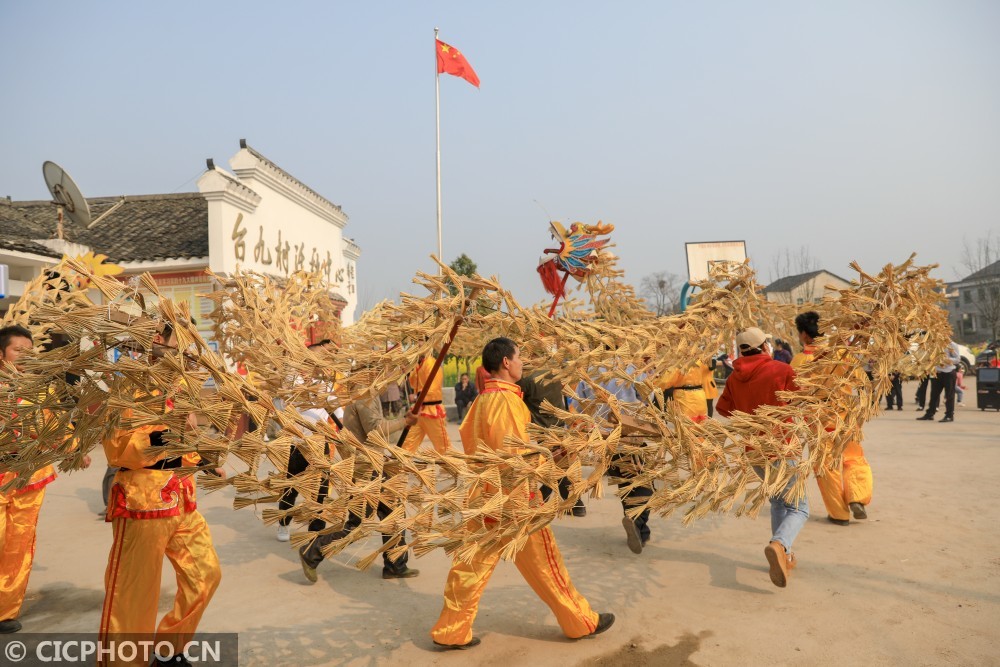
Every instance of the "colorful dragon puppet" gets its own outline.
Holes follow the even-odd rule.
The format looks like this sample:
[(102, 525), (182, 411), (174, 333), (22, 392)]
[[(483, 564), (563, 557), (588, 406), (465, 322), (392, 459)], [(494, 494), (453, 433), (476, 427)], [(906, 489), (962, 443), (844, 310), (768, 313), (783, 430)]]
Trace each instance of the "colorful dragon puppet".
[(581, 282), (597, 260), (601, 249), (610, 242), (610, 238), (597, 238), (609, 234), (615, 229), (613, 224), (604, 224), (600, 221), (595, 225), (588, 225), (578, 222), (571, 224), (568, 231), (558, 221), (551, 221), (550, 226), (552, 237), (560, 242), (558, 249), (548, 248), (540, 259), (537, 269), (545, 290), (555, 298), (549, 315), (553, 316), (558, 301), (566, 296), (565, 288), (568, 278), (572, 276)]

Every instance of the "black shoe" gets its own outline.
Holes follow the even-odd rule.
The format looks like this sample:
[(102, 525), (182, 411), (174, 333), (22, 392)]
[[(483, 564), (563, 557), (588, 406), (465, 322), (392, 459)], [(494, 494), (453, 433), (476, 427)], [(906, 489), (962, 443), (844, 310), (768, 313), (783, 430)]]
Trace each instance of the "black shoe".
[(947, 416), (946, 416), (939, 420), (939, 422), (952, 422), (954, 421), (953, 417)]
[(316, 568), (308, 563), (304, 554), (304, 550), (300, 549), (299, 552), (300, 561), (305, 578), (311, 583), (316, 583), (318, 579)]
[(382, 579), (401, 579), (412, 578), (418, 576), (420, 572), (416, 569), (408, 568), (396, 571), (384, 568), (382, 574)]
[(600, 634), (606, 631), (614, 624), (615, 620), (614, 614), (605, 612), (606, 613), (599, 613), (598, 623), (594, 631), (588, 636), (592, 636)]
[(864, 505), (858, 502), (850, 502), (849, 506), (852, 512), (854, 518), (858, 520), (862, 520), (867, 519), (867, 515), (866, 510)]
[(915, 419), (920, 420), (933, 421), (934, 419), (933, 415), (926, 415), (926, 414), (922, 416)]
[(630, 550), (636, 554), (641, 554), (643, 546), (639, 530), (634, 521), (626, 515), (622, 521), (627, 537), (627, 543)]
[(585, 517), (587, 514), (587, 508), (583, 505), (577, 505), (572, 508), (572, 515), (575, 517)]
[(850, 526), (850, 519), (842, 519), (844, 520), (834, 518), (828, 515), (827, 520), (832, 523), (841, 526)]
[(21, 623), (16, 619), (9, 619), (0, 621), (0, 634), (6, 634), (18, 632), (22, 629)]
[(151, 667), (171, 666), (176, 667), (193, 667), (191, 662), (187, 660), (183, 654), (179, 654), (169, 658), (165, 658), (155, 657), (151, 664)]
[(463, 650), (478, 646), (481, 642), (481, 638), (473, 636), (470, 641), (465, 644), (442, 644), (435, 641), (433, 643), (442, 650)]

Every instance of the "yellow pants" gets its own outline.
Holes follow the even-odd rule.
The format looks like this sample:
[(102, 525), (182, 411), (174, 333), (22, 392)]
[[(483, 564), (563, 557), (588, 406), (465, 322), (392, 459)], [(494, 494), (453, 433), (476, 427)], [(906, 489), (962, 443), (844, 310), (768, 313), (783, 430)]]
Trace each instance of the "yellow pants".
[(17, 619), (25, 596), (32, 565), (35, 546), (37, 521), (45, 493), (44, 487), (17, 494), (0, 494), (0, 543), (3, 547), (0, 551), (0, 620)]
[[(213, 547), (207, 523), (199, 512), (193, 511), (170, 517), (140, 520), (120, 517), (113, 520), (113, 541), (105, 577), (106, 592), (100, 628), (100, 637), (111, 639), (120, 634), (140, 635), (153, 639), (155, 626), (155, 641), (173, 641), (176, 655), (193, 636), (199, 622), (221, 579), (221, 572), (217, 555)], [(177, 591), (172, 610), (156, 625), (161, 575), (164, 556), (169, 559), (176, 573)], [(102, 666), (128, 664), (119, 662), (100, 662)]]
[(873, 487), (872, 471), (865, 457), (861, 444), (857, 442), (851, 442), (844, 449), (842, 469), (826, 469), (824, 474), (816, 477), (823, 500), (830, 517), (841, 520), (850, 519), (849, 503), (857, 502), (867, 506), (871, 502)]
[(410, 428), (402, 446), (406, 450), (413, 453), (423, 441), (425, 435), (431, 440), (436, 451), (440, 453), (445, 453), (453, 449), (446, 428), (446, 419), (442, 417), (428, 417), (419, 414), (417, 423)]
[[(599, 617), (591, 608), (588, 602), (573, 586), (550, 528), (546, 527), (530, 535), (525, 546), (516, 556), (515, 565), (536, 594), (550, 607), (565, 635), (571, 638), (578, 638), (594, 633)], [(444, 607), (438, 620), (431, 632), (432, 639), (439, 644), (458, 645), (468, 643), (472, 637), (472, 627), (483, 592), (499, 560), (499, 550), (478, 557), (471, 563), (454, 562), (448, 576), (444, 593)]]

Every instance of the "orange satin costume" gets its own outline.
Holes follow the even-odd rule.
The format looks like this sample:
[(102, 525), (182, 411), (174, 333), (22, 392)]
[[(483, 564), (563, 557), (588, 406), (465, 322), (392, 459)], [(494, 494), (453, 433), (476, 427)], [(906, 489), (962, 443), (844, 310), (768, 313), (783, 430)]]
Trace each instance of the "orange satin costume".
[(420, 363), (415, 371), (410, 374), (409, 383), (417, 394), (429, 382), (430, 386), (420, 410), (417, 423), (410, 428), (402, 446), (408, 451), (415, 451), (421, 443), (425, 435), (430, 438), (436, 451), (440, 453), (448, 452), (452, 447), (446, 428), (447, 416), (443, 403), (443, 381), (440, 367), (432, 380), (429, 375), (436, 359), (426, 356)]
[[(593, 611), (587, 601), (573, 586), (550, 528), (546, 527), (531, 534), (525, 546), (517, 555), (514, 562), (520, 573), (535, 592), (553, 611), (564, 634), (571, 638), (578, 638), (594, 633), (598, 622), (598, 614)], [(447, 645), (461, 645), (470, 642), (480, 599), (499, 560), (499, 549), (486, 554), (480, 552), (470, 564), (454, 560), (446, 582), (442, 612), (431, 633), (434, 642)], [(479, 440), (496, 451), (504, 448), (503, 438), (508, 434), (527, 440), (527, 426), (530, 422), (530, 412), (521, 399), (519, 386), (491, 378), (471, 406), (460, 430), (463, 446), (467, 453), (474, 451)]]
[[(100, 638), (118, 634), (144, 635), (159, 641), (173, 641), (176, 654), (193, 636), (199, 622), (221, 579), (221, 570), (206, 521), (196, 508), (194, 476), (178, 477), (172, 469), (147, 469), (165, 457), (151, 446), (150, 436), (165, 430), (163, 425), (151, 425), (128, 431), (119, 431), (103, 443), (109, 465), (119, 467), (109, 499), (107, 520), (112, 522), (114, 535), (105, 576), (106, 592), (100, 627)], [(156, 624), (163, 556), (169, 559), (176, 573), (177, 591), (172, 609)], [(184, 466), (197, 463), (197, 455), (185, 456)], [(99, 664), (126, 664), (118, 661)]]
[[(35, 548), (37, 524), (47, 485), (56, 479), (56, 473), (52, 464), (34, 472), (26, 485), (19, 489), (0, 493), (0, 565), (0, 620), (10, 620), (18, 617), (24, 600), (33, 562)], [(16, 473), (4, 472), (0, 477), (0, 487), (17, 478)], [(18, 437), (37, 439), (37, 434), (19, 433)], [(44, 418), (50, 418), (48, 411), (43, 411)]]
[[(849, 503), (856, 502), (867, 506), (871, 502), (873, 490), (873, 478), (871, 469), (864, 455), (859, 437), (847, 443), (843, 451), (842, 469), (828, 468), (822, 471), (816, 470), (816, 479), (826, 508), (830, 517), (840, 520), (848, 520), (851, 516)], [(791, 363), (792, 367), (797, 370), (814, 359), (816, 348), (812, 345), (806, 345), (800, 353), (796, 354)], [(833, 426), (826, 426), (826, 433), (833, 432)]]

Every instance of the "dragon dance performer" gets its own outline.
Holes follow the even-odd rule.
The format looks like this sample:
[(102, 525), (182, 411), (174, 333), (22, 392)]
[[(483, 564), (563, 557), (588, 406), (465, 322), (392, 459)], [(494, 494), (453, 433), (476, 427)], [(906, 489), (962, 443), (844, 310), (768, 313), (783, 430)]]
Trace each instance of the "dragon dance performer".
[[(47, 485), (56, 479), (56, 474), (53, 465), (48, 465), (33, 473), (27, 484), (19, 489), (6, 492), (0, 491), (0, 633), (18, 632), (22, 627), (18, 618), (26, 592), (34, 557), (37, 524)], [(0, 328), (0, 362), (11, 365), (17, 370), (22, 370), (17, 360), (33, 347), (32, 335), (26, 328), (16, 325)], [(0, 487), (16, 479), (16, 473), (4, 471), (0, 476)], [(37, 438), (36, 434), (18, 433), (17, 438)], [(91, 458), (84, 457), (84, 467), (89, 465)], [(51, 418), (46, 410), (43, 417)]]
[[(623, 493), (621, 500), (623, 513), (622, 524), (626, 534), (628, 548), (635, 554), (640, 554), (651, 538), (651, 530), (649, 526), (650, 509), (646, 508), (633, 518), (627, 515), (628, 510), (644, 503), (654, 492), (652, 484), (638, 486), (634, 486)], [(611, 456), (611, 464), (607, 471), (609, 482), (617, 485), (620, 490), (630, 485), (632, 481), (642, 470), (642, 459), (638, 456), (618, 451)], [(633, 383), (613, 378), (600, 383), (600, 386), (620, 402), (630, 404), (639, 404), (640, 400)], [(594, 391), (586, 381), (580, 381), (576, 388), (576, 395), (583, 400), (593, 400), (597, 398)], [(644, 443), (642, 435), (622, 434), (620, 443), (641, 447)], [(607, 416), (610, 410), (606, 403), (598, 406), (596, 412), (598, 416)], [(636, 370), (632, 364), (628, 364), (624, 369), (627, 376), (635, 378)], [(597, 373), (604, 374), (608, 369), (599, 366)]]
[[(553, 415), (542, 410), (543, 402), (547, 401), (554, 406), (565, 409), (565, 401), (562, 390), (562, 384), (550, 377), (544, 377), (544, 371), (537, 370), (529, 374), (523, 375), (517, 384), (522, 393), (522, 399), (530, 413), (532, 422), (542, 427), (547, 428), (564, 424)], [(569, 494), (570, 481), (568, 477), (562, 477), (557, 488), (561, 498), (565, 500)], [(571, 511), (573, 516), (580, 517), (586, 516), (586, 507), (582, 498), (578, 498)], [(543, 500), (547, 501), (553, 490), (547, 486), (542, 486), (541, 491)]]
[[(173, 642), (174, 656), (164, 664), (182, 664), (177, 658), (194, 635), (198, 624), (221, 579), (221, 569), (206, 521), (196, 508), (194, 476), (178, 477), (176, 468), (197, 464), (197, 455), (168, 458), (158, 449), (166, 444), (164, 424), (144, 425), (131, 431), (118, 431), (102, 443), (110, 466), (119, 467), (110, 496), (107, 519), (113, 526), (113, 540), (105, 576), (106, 591), (100, 626), (100, 640), (105, 641), (123, 635), (141, 635), (152, 641), (155, 627), (156, 642)], [(156, 624), (163, 556), (169, 559), (176, 573), (177, 591), (172, 609)], [(176, 348), (176, 335), (167, 323), (163, 334), (154, 336), (154, 345)], [(187, 422), (188, 431), (196, 431), (198, 426), (193, 412)], [(172, 402), (165, 397), (164, 410), (171, 410)], [(130, 663), (101, 661), (101, 665)], [(221, 477), (225, 473), (218, 467), (214, 472)]]
[[(485, 345), (482, 357), (484, 366), (492, 374), (484, 391), (477, 397), (461, 427), (463, 447), (467, 453), (474, 453), (479, 442), (495, 450), (505, 450), (504, 439), (508, 434), (527, 441), (527, 428), (531, 418), (516, 383), (522, 376), (522, 366), (518, 346), (508, 338), (496, 338)], [(576, 638), (599, 634), (612, 627), (614, 614), (594, 612), (587, 601), (573, 586), (550, 528), (546, 526), (528, 536), (525, 546), (515, 557), (515, 565), (538, 596), (553, 610), (565, 636)], [(480, 639), (471, 634), (480, 599), (500, 557), (500, 549), (487, 553), (477, 554), (469, 564), (455, 560), (449, 573), (444, 592), (445, 601), (441, 614), (431, 633), (434, 643), (444, 649), (466, 649), (480, 644)]]
[[(390, 420), (384, 417), (381, 403), (377, 395), (348, 405), (343, 414), (343, 427), (349, 431), (362, 443), (367, 441), (369, 433), (380, 430), (387, 439), (390, 434), (401, 429), (405, 426), (413, 426), (417, 421), (417, 417), (407, 412), (403, 417)], [(362, 520), (361, 516), (352, 512), (342, 531), (322, 534), (317, 537), (307, 546), (299, 550), (300, 559), (304, 574), (308, 581), (315, 583), (318, 579), (316, 569), (325, 558), (322, 552), (322, 548), (334, 541), (343, 538), (352, 530), (361, 525)], [(405, 552), (395, 560), (391, 559), (388, 552), (383, 552), (383, 579), (400, 579), (411, 578), (419, 575), (419, 570), (407, 567), (408, 556)], [(394, 510), (381, 499), (375, 511), (379, 519), (383, 520)], [(316, 532), (325, 529), (325, 522), (321, 519), (314, 519), (309, 526), (309, 531)], [(391, 539), (390, 535), (383, 534), (383, 545)], [(399, 544), (405, 544), (404, 536)]]
[(706, 400), (706, 413), (708, 417), (713, 417), (714, 409), (714, 401), (718, 398), (719, 394), (718, 388), (714, 377), (714, 373), (717, 363), (713, 357), (708, 364), (702, 364), (702, 385)]
[[(716, 407), (721, 416), (727, 417), (736, 411), (751, 414), (762, 405), (786, 405), (775, 396), (779, 391), (796, 391), (795, 374), (791, 366), (774, 360), (765, 347), (766, 335), (759, 328), (751, 327), (738, 334), (735, 340), (741, 355), (734, 361), (734, 371), (728, 379)], [(808, 499), (805, 495), (795, 504), (785, 497), (797, 480), (797, 475), (793, 475), (783, 490), (770, 498), (772, 538), (764, 552), (769, 564), (769, 578), (777, 587), (786, 587), (790, 572), (798, 564), (791, 546), (809, 517)], [(765, 470), (755, 465), (754, 471), (763, 479)], [(778, 468), (783, 462), (775, 460), (770, 464)], [(789, 458), (788, 465), (796, 465), (799, 461)]]
[(669, 369), (653, 384), (658, 388), (664, 391), (665, 398), (674, 401), (680, 412), (695, 422), (703, 421), (708, 418), (707, 407), (707, 401), (704, 387), (705, 383), (705, 364), (699, 362), (684, 373), (677, 369)]
[[(849, 526), (851, 514), (858, 520), (867, 518), (866, 506), (872, 501), (873, 479), (871, 468), (866, 459), (860, 441), (860, 432), (857, 437), (848, 442), (844, 449), (842, 467), (831, 467), (816, 471), (816, 478), (828, 515), (828, 520), (836, 525)], [(822, 335), (819, 330), (819, 316), (814, 310), (797, 315), (795, 322), (804, 349), (792, 359), (792, 367), (797, 370), (814, 360), (816, 351), (814, 341)], [(826, 426), (826, 433), (833, 432), (834, 426)]]
[[(327, 422), (340, 429), (344, 412), (342, 407), (332, 408), (336, 402), (335, 387), (329, 386), (325, 405), (303, 406), (299, 409), (300, 416), (313, 424)], [(291, 444), (289, 450), (289, 456), (286, 468), (286, 478), (292, 478), (307, 470), (309, 463), (297, 444)], [(278, 501), (278, 509), (284, 511), (293, 509), (299, 491), (294, 487), (287, 487)], [(293, 518), (289, 515), (279, 519), (276, 535), (277, 542), (290, 542), (290, 524)], [(322, 504), (329, 493), (329, 482), (325, 478), (319, 488), (315, 501)], [(307, 346), (311, 350), (322, 351), (329, 346), (338, 344), (331, 339), (324, 339)], [(325, 527), (325, 522), (315, 518), (310, 524), (309, 530), (319, 530)], [(324, 456), (330, 457), (331, 453), (329, 441), (324, 446)], [(297, 385), (306, 383), (305, 377), (296, 380)], [(307, 436), (312, 431), (306, 430)]]
[(452, 449), (452, 445), (446, 429), (447, 415), (443, 403), (443, 382), (441, 369), (430, 379), (430, 375), (435, 362), (432, 356), (422, 358), (416, 370), (410, 374), (409, 384), (418, 395), (425, 385), (430, 384), (430, 388), (421, 407), (416, 425), (409, 430), (402, 446), (408, 451), (415, 451), (422, 441), (425, 435), (430, 438), (437, 452), (445, 453)]

